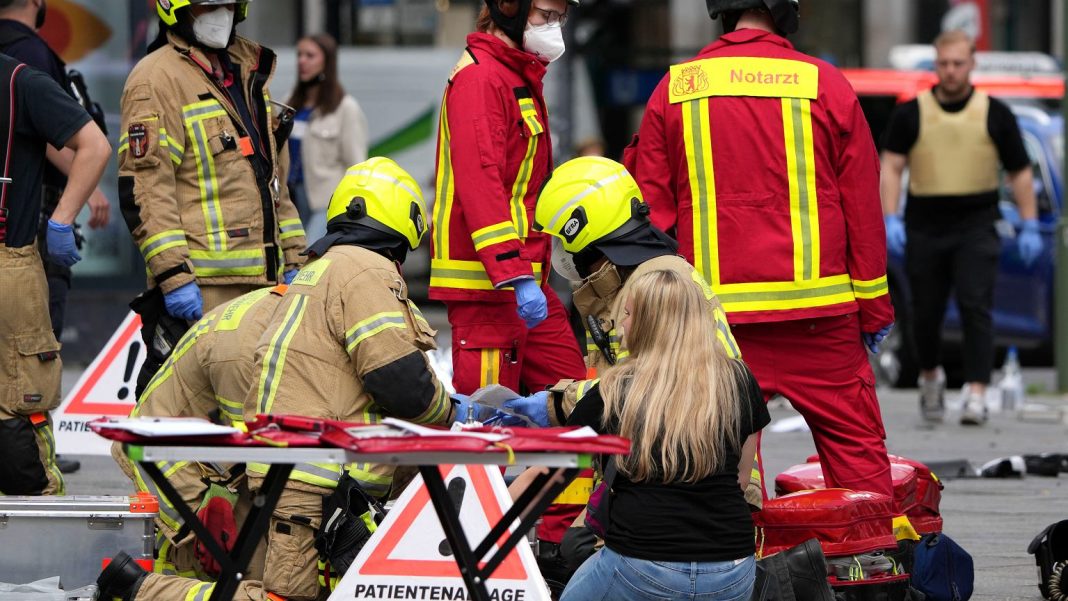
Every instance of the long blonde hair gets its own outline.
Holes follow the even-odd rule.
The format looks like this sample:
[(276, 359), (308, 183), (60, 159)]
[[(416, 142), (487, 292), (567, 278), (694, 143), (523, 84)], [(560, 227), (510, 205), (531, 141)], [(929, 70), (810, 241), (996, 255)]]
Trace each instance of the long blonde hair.
[(620, 300), (630, 304), (631, 320), (624, 334), (630, 357), (606, 371), (600, 382), (600, 391), (605, 405), (604, 424), (619, 420), (619, 434), (632, 440), (632, 454), (617, 460), (618, 470), (635, 482), (697, 482), (722, 468), (729, 449), (739, 447), (739, 371), (717, 339), (715, 321), (702, 291), (688, 278), (674, 271), (658, 270), (639, 276), (627, 284), (627, 297)]

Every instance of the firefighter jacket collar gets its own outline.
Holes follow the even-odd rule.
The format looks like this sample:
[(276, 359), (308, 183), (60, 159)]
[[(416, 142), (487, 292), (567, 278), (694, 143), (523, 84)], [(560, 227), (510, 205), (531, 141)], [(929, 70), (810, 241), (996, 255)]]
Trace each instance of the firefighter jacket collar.
[(618, 238), (592, 245), (613, 263), (623, 267), (633, 267), (646, 261), (660, 256), (677, 254), (679, 243), (650, 224), (647, 224)]
[(757, 29), (746, 28), (722, 35), (718, 40), (707, 46), (702, 50), (700, 54), (705, 54), (710, 51), (730, 45), (751, 43), (752, 42), (764, 42), (790, 49), (794, 49), (793, 44), (786, 39), (774, 33)]
[[(236, 36), (235, 41), (225, 50), (229, 55), (232, 62), (245, 66), (250, 71), (258, 68), (261, 59), (262, 47), (240, 36)], [(203, 49), (191, 44), (173, 31), (168, 31), (167, 35), (169, 44), (179, 53), (186, 56), (201, 68), (206, 75), (213, 76), (210, 59)], [(272, 63), (271, 69), (272, 73), (274, 66)]]
[(315, 258), (323, 256), (329, 249), (335, 246), (346, 245), (358, 246), (382, 255), (398, 264), (402, 264), (406, 258), (408, 247), (403, 239), (366, 227), (355, 224), (341, 224), (329, 228), (327, 234), (310, 245), (300, 255)]
[(490, 34), (480, 33), (470, 33), (467, 38), (468, 47), (473, 51), (487, 54), (526, 81), (539, 98), (542, 93), (543, 79), (546, 73), (546, 65), (539, 60), (533, 55), (520, 49), (510, 47), (502, 40)]

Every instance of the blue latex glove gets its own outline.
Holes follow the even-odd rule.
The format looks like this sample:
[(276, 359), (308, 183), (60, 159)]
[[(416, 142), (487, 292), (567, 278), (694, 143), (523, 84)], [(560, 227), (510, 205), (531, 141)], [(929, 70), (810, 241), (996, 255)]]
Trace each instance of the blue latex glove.
[(886, 215), (884, 219), (888, 249), (895, 254), (903, 254), (905, 249), (906, 239), (906, 233), (904, 223), (900, 216), (896, 215)]
[(470, 412), (474, 420), (478, 422), (485, 422), (496, 417), (497, 411), (493, 408), (471, 401), (470, 396), (459, 394), (451, 395), (456, 407), (453, 416), (453, 422), (466, 423)]
[(194, 282), (190, 282), (164, 295), (165, 306), (169, 314), (176, 318), (192, 321), (201, 318), (203, 314), (203, 300), (198, 285)]
[(297, 269), (291, 269), (284, 272), (283, 276), (283, 280), (286, 285), (291, 284), (294, 278), (300, 270)]
[(47, 223), (46, 242), (50, 260), (54, 263), (63, 266), (69, 267), (81, 260), (76, 244), (73, 225), (69, 224), (62, 224), (49, 219)]
[(519, 316), (524, 320), (528, 328), (533, 328), (542, 322), (548, 314), (547, 300), (538, 283), (532, 279), (526, 279), (515, 282), (514, 287), (516, 295)]
[(1039, 233), (1039, 225), (1037, 219), (1029, 219), (1023, 222), (1020, 232), (1017, 238), (1018, 249), (1021, 259), (1026, 266), (1030, 266), (1040, 254), (1043, 248), (1043, 242)]
[(892, 323), (873, 333), (865, 332), (862, 333), (862, 341), (871, 353), (876, 354), (879, 352), (879, 344), (884, 340), (891, 330), (894, 324)]
[[(530, 396), (518, 398), (506, 401), (502, 404), (502, 408), (528, 418), (540, 427), (546, 427), (550, 426), (547, 402), (549, 391), (541, 391)], [(524, 425), (522, 421), (506, 414), (501, 414), (501, 425)]]

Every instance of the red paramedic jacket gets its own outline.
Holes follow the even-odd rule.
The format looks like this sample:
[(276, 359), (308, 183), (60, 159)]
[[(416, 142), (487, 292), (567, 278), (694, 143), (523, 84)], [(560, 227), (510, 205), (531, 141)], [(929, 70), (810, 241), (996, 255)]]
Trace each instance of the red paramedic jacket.
[(548, 236), (531, 229), (537, 194), (552, 168), (551, 145), (542, 81), (547, 67), (531, 54), (511, 47), (490, 34), (474, 33), (467, 36), (468, 47), (453, 71), (442, 104), (439, 129), (435, 199), (432, 220), (432, 255), (429, 297), (438, 301), (493, 301), (514, 303), (514, 292), (509, 284), (518, 279), (533, 277), (541, 283), (550, 252)]
[(676, 233), (682, 252), (713, 287), (733, 324), (807, 319), (859, 312), (862, 331), (873, 332), (894, 321), (886, 279), (886, 243), (879, 193), (879, 159), (856, 94), (839, 71), (826, 63), (796, 51), (786, 39), (761, 30), (743, 29), (723, 36), (689, 61), (672, 67), (650, 98), (638, 136), (625, 153), (625, 163), (637, 180), (658, 227)]

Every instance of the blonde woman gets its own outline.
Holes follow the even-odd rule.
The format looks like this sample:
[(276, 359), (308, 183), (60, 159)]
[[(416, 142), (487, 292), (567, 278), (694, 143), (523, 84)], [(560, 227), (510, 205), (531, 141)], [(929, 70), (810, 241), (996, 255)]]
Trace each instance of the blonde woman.
[(606, 530), (605, 547), (580, 566), (563, 593), (562, 601), (582, 601), (592, 599), (681, 599), (729, 601), (749, 599), (755, 579), (753, 524), (743, 493), (753, 464), (757, 433), (771, 420), (756, 380), (741, 361), (728, 358), (715, 336), (716, 328), (702, 294), (684, 275), (659, 269), (634, 279), (624, 303), (623, 335), (631, 354), (628, 360), (606, 371), (599, 384), (580, 400), (567, 422), (632, 439), (632, 453), (605, 466), (606, 476), (617, 470), (599, 517)]

